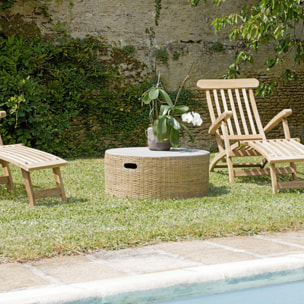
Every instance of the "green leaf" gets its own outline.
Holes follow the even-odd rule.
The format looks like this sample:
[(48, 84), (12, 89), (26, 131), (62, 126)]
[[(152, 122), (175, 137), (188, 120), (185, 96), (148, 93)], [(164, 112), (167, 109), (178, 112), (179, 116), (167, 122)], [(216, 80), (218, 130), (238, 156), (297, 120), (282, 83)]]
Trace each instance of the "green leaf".
[(172, 101), (170, 97), (165, 90), (161, 89), (159, 89), (160, 92), (165, 101), (168, 105), (172, 107), (174, 106)]
[(160, 108), (160, 116), (164, 116), (165, 115), (170, 111), (171, 107), (167, 105), (162, 105)]
[(189, 111), (189, 107), (185, 105), (178, 105), (180, 106), (176, 106), (175, 109), (176, 114), (183, 114)]
[(164, 141), (162, 140), (168, 139), (168, 129), (166, 116), (163, 116), (162, 118), (161, 116), (158, 122), (157, 131), (157, 137), (159, 141)]
[[(197, 6), (200, 1), (201, 0), (189, 0), (191, 6), (193, 7)], [(205, 2), (207, 1), (205, 0), (204, 0)]]
[(160, 89), (156, 88), (152, 88), (149, 92), (149, 98), (152, 100), (154, 100), (158, 98)]
[(178, 147), (179, 143), (179, 131), (173, 128), (172, 128), (170, 132), (170, 142), (173, 147)]
[(143, 96), (142, 101), (144, 104), (148, 104), (152, 101), (151, 100), (148, 93), (147, 93)]
[(184, 128), (190, 139), (193, 144), (194, 141), (193, 136), (189, 129), (183, 124), (181, 122), (180, 125)]
[(154, 135), (157, 136), (158, 132), (158, 124), (159, 120), (157, 119), (155, 120), (154, 121), (153, 127), (152, 125)]
[(180, 124), (175, 118), (171, 116), (167, 116), (168, 120), (169, 120), (171, 125), (175, 130), (179, 130), (180, 128)]

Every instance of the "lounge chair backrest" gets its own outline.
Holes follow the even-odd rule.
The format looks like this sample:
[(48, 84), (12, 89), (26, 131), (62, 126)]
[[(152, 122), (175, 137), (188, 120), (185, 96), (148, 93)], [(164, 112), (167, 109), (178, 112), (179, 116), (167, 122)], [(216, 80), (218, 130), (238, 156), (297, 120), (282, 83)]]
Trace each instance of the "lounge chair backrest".
[[(233, 79), (217, 80), (209, 79), (207, 80), (199, 80), (197, 84), (198, 87), (206, 91), (206, 97), (210, 116), (212, 123), (223, 113), (230, 111), (232, 112), (232, 116), (227, 122), (229, 140), (241, 140), (266, 139), (265, 134), (261, 123), (256, 104), (253, 89), (258, 87), (259, 83), (257, 79)], [(222, 137), (224, 131), (222, 126), (222, 130), (219, 129), (218, 134)]]

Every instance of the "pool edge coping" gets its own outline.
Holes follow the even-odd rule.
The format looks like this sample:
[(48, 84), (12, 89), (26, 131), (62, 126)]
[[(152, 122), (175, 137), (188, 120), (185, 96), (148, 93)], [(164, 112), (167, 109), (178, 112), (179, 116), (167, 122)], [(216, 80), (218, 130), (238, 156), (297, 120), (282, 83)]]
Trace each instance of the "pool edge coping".
[(61, 285), (55, 284), (0, 293), (0, 304), (34, 304), (38, 303), (43, 304), (60, 303), (68, 301), (76, 301), (84, 298), (97, 297), (103, 298), (131, 292), (153, 290), (185, 284), (189, 284), (228, 280), (271, 273), (276, 273), (284, 271), (294, 271), (298, 269), (304, 268), (304, 254), (292, 254), (285, 256), (260, 259), (230, 263), (189, 267), (172, 270), (150, 273), (133, 275), (117, 278)]

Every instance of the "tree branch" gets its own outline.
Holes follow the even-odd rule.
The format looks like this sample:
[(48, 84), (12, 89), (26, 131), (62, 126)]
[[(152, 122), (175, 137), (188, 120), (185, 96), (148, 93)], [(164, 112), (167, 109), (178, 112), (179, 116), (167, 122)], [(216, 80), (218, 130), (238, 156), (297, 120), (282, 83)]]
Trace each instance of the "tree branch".
[(186, 76), (183, 81), (182, 85), (180, 87), (177, 95), (175, 101), (174, 105), (176, 105), (180, 97), (182, 91), (184, 87), (187, 80), (188, 80), (189, 76), (194, 64), (195, 60), (194, 60), (191, 65), (189, 70)]

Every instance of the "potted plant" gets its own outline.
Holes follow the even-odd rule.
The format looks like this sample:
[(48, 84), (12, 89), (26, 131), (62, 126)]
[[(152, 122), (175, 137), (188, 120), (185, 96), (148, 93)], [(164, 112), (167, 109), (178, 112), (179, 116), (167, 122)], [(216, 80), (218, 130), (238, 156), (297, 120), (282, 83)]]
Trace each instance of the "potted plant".
[(193, 142), (193, 137), (190, 131), (183, 122), (191, 123), (196, 126), (200, 126), (202, 124), (202, 120), (199, 114), (194, 112), (189, 112), (189, 107), (185, 105), (177, 105), (177, 104), (185, 83), (189, 76), (189, 72), (179, 90), (174, 102), (166, 91), (161, 85), (160, 76), (158, 76), (157, 83), (145, 92), (142, 96), (142, 104), (150, 105), (151, 109), (150, 114), (150, 118), (152, 127), (148, 128), (148, 145), (151, 150), (169, 150), (171, 146), (176, 148), (179, 144), (180, 130), (183, 128), (189, 136), (191, 141)]

